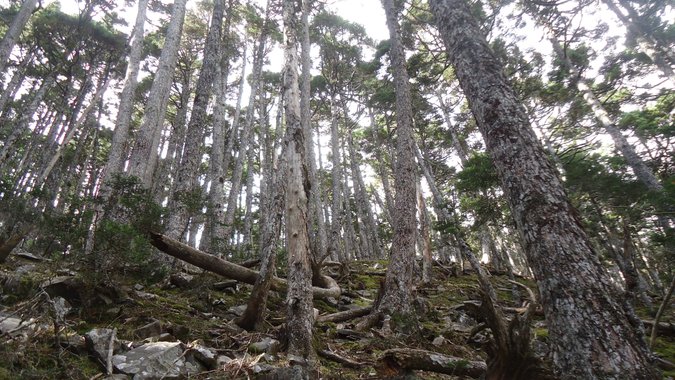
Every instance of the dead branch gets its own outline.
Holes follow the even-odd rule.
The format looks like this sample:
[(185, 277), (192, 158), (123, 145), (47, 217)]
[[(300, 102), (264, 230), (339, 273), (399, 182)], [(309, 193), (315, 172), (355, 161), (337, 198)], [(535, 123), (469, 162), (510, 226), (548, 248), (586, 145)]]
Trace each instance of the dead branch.
[(357, 368), (362, 367), (365, 363), (358, 362), (348, 358), (339, 355), (334, 352), (327, 350), (318, 350), (318, 355), (329, 360), (342, 364), (347, 367), (352, 368)]

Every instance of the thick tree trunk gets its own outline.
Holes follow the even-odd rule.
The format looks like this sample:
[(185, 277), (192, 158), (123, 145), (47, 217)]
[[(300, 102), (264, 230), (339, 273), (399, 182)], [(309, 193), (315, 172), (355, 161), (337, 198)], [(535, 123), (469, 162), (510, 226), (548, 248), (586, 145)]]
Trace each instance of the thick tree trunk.
[(413, 144), (413, 132), (412, 107), (408, 76), (406, 69), (405, 54), (401, 39), (397, 10), (393, 0), (382, 0), (390, 36), (391, 44), (389, 52), (396, 93), (396, 113), (397, 129), (395, 173), (395, 201), (393, 217), (393, 226), (394, 232), (389, 263), (385, 280), (384, 293), (378, 308), (381, 312), (387, 313), (412, 314), (412, 295), (414, 259), (415, 253), (416, 211), (416, 191), (417, 175), (414, 161)]
[(227, 104), (227, 82), (229, 63), (228, 58), (224, 56), (220, 71), (216, 106), (214, 110), (214, 129), (211, 162), (211, 184), (209, 208), (205, 240), (210, 251), (219, 256), (226, 247), (230, 237), (225, 235), (225, 206), (226, 198), (224, 185), (229, 167), (231, 155), (238, 126), (245, 79), (246, 59), (247, 48), (245, 43), (242, 54), (242, 71), (239, 85), (234, 117), (231, 125), (229, 137), (226, 144), (224, 127)]
[(17, 14), (13, 19), (1, 41), (0, 42), (0, 73), (4, 74), (6, 71), (7, 64), (13, 48), (24, 28), (37, 4), (37, 0), (24, 0)]
[(157, 70), (149, 93), (142, 124), (135, 137), (129, 165), (129, 174), (138, 177), (145, 188), (151, 188), (154, 173), (158, 158), (158, 148), (174, 70), (177, 60), (177, 54), (181, 37), (187, 0), (174, 0), (173, 11), (165, 39)]
[(307, 177), (306, 154), (305, 150), (306, 142), (301, 120), (300, 97), (298, 74), (298, 34), (299, 30), (298, 9), (299, 3), (294, 0), (284, 0), (283, 5), (284, 37), (284, 54), (285, 66), (283, 74), (284, 107), (286, 122), (286, 133), (288, 137), (285, 148), (288, 167), (286, 173), (288, 184), (286, 190), (286, 232), (288, 252), (288, 276), (287, 309), (288, 353), (300, 359), (291, 361), (291, 365), (299, 365), (305, 369), (308, 377), (315, 378), (316, 354), (312, 343), (313, 307), (311, 295), (312, 273), (308, 229), (308, 193), (310, 184)]
[(174, 173), (175, 183), (169, 200), (170, 214), (168, 219), (167, 234), (174, 238), (179, 238), (191, 215), (187, 205), (194, 202), (194, 198), (200, 194), (200, 185), (198, 180), (199, 172), (199, 167), (202, 161), (202, 149), (207, 121), (207, 110), (213, 91), (213, 84), (216, 78), (220, 55), (220, 46), (222, 38), (222, 25), (225, 9), (224, 0), (214, 0), (211, 21), (204, 48), (204, 57), (199, 77), (196, 84), (195, 95), (190, 120), (188, 124), (185, 143), (182, 158)]
[(494, 162), (531, 266), (537, 280), (554, 353), (554, 362), (559, 376), (565, 379), (583, 378), (588, 379), (654, 379), (658, 376), (649, 359), (649, 354), (641, 333), (631, 324), (622, 307), (615, 299), (614, 289), (567, 198), (563, 186), (545, 152), (529, 125), (525, 112), (503, 74), (498, 60), (490, 50), (467, 4), (462, 0), (431, 0), (430, 5), (457, 76)]

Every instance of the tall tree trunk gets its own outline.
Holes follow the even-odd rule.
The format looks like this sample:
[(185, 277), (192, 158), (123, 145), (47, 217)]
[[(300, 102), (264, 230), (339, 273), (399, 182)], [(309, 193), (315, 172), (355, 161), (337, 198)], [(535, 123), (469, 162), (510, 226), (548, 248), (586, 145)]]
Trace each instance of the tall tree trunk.
[(561, 378), (608, 379), (630, 378), (635, 379), (656, 379), (658, 374), (650, 364), (649, 354), (642, 335), (630, 321), (621, 305), (615, 300), (615, 291), (566, 195), (555, 169), (530, 126), (524, 109), (504, 76), (498, 59), (493, 55), (468, 6), (463, 0), (430, 0), (431, 9), (460, 83), (496, 168), (538, 285), (554, 352), (554, 364)]
[(177, 60), (177, 54), (181, 37), (187, 0), (174, 0), (173, 11), (165, 39), (157, 70), (149, 93), (142, 124), (135, 138), (129, 164), (129, 174), (138, 177), (145, 188), (151, 188), (154, 173), (158, 158), (157, 151), (169, 96), (171, 83)]
[(196, 84), (195, 95), (190, 120), (188, 124), (185, 143), (182, 158), (174, 173), (175, 183), (169, 202), (171, 212), (168, 219), (167, 235), (175, 239), (180, 239), (180, 234), (185, 228), (191, 215), (188, 204), (193, 203), (195, 198), (201, 194), (198, 178), (200, 165), (202, 161), (202, 149), (207, 121), (207, 107), (210, 102), (220, 56), (220, 46), (222, 38), (222, 26), (225, 9), (223, 0), (214, 0), (214, 5), (208, 33), (206, 39), (202, 67)]
[(333, 93), (330, 100), (331, 120), (331, 155), (332, 167), (331, 171), (332, 187), (331, 220), (331, 252), (333, 259), (343, 263), (347, 263), (346, 256), (347, 256), (346, 249), (343, 244), (345, 241), (342, 237), (342, 232), (344, 224), (345, 212), (343, 208), (342, 184), (343, 178), (341, 167), (339, 129), (337, 103)]
[(115, 126), (112, 139), (110, 151), (104, 171), (100, 193), (106, 200), (109, 195), (108, 184), (114, 175), (122, 172), (126, 156), (130, 125), (132, 116), (134, 95), (136, 91), (144, 38), (144, 32), (145, 18), (148, 2), (148, 0), (139, 0), (138, 5), (132, 40), (130, 44), (130, 50), (126, 74), (124, 87), (120, 96), (120, 103), (118, 109)]
[(352, 178), (354, 182), (355, 194), (357, 200), (364, 212), (364, 221), (366, 232), (365, 238), (370, 239), (372, 252), (369, 258), (373, 259), (382, 257), (382, 245), (374, 215), (360, 168), (361, 161), (354, 147), (352, 132), (347, 137), (352, 174)]
[(17, 68), (14, 72), (10, 80), (0, 96), (0, 115), (5, 116), (5, 108), (10, 100), (14, 99), (17, 92), (21, 87), (26, 78), (26, 68), (35, 56), (32, 50), (25, 54), (22, 60)]
[(413, 274), (415, 251), (416, 211), (416, 190), (417, 176), (413, 153), (412, 107), (408, 75), (406, 69), (405, 54), (401, 39), (397, 11), (393, 0), (382, 0), (390, 36), (391, 44), (389, 52), (396, 93), (396, 113), (397, 131), (396, 150), (397, 158), (395, 164), (395, 200), (393, 220), (393, 226), (394, 232), (388, 269), (385, 279), (384, 290), (378, 310), (382, 312), (389, 313), (412, 314), (412, 300)]
[(302, 71), (300, 81), (301, 96), (300, 103), (303, 129), (306, 137), (306, 156), (308, 163), (308, 176), (310, 183), (309, 200), (310, 226), (310, 241), (313, 253), (312, 258), (314, 272), (320, 271), (321, 261), (326, 258), (327, 246), (327, 233), (322, 211), (323, 202), (321, 198), (322, 191), (318, 180), (314, 148), (314, 142), (311, 118), (310, 102), (311, 90), (310, 86), (311, 74), (311, 61), (310, 54), (311, 46), (309, 30), (310, 1), (303, 1), (301, 21), (302, 25), (301, 60)]
[(301, 358), (300, 362), (294, 362), (308, 369), (308, 374), (313, 377), (313, 370), (316, 365), (316, 355), (312, 343), (313, 309), (311, 288), (312, 274), (308, 230), (308, 183), (305, 153), (306, 142), (301, 122), (300, 95), (298, 77), (298, 41), (299, 21), (297, 17), (300, 4), (295, 0), (284, 0), (283, 5), (284, 35), (285, 42), (284, 51), (285, 66), (283, 74), (284, 107), (286, 119), (286, 133), (288, 137), (285, 148), (288, 167), (287, 174), (286, 205), (286, 233), (288, 249), (287, 329), (289, 339), (288, 354)]
[(0, 73), (4, 74), (6, 71), (7, 64), (13, 48), (24, 28), (37, 4), (37, 0), (24, 0), (18, 12), (12, 21), (0, 42)]
[(286, 178), (281, 174), (287, 171), (286, 157), (287, 151), (282, 151), (279, 157), (278, 167), (274, 170), (270, 170), (265, 173), (263, 181), (271, 182), (262, 204), (260, 227), (261, 231), (260, 244), (260, 271), (250, 295), (245, 311), (236, 323), (241, 327), (248, 330), (261, 330), (265, 319), (267, 300), (275, 269), (277, 245), (281, 231), (281, 220), (283, 216), (286, 191)]
[(253, 59), (253, 63), (250, 94), (243, 126), (239, 140), (239, 150), (233, 171), (232, 178), (232, 185), (229, 193), (224, 222), (225, 232), (225, 238), (230, 238), (234, 229), (233, 227), (235, 214), (237, 207), (237, 199), (240, 195), (242, 184), (243, 169), (247, 154), (247, 149), (250, 149), (251, 132), (253, 128), (254, 116), (256, 105), (260, 90), (262, 69), (264, 62), (264, 54), (269, 32), (268, 22), (270, 9), (268, 0), (268, 6), (266, 12), (266, 20), (257, 42), (257, 48)]
[(61, 144), (57, 146), (50, 159), (42, 169), (36, 181), (36, 186), (42, 186), (46, 178), (47, 178), (57, 162), (61, 157), (63, 153), (63, 149), (68, 146), (68, 145), (75, 135), (76, 132), (80, 131), (84, 124), (90, 121), (89, 116), (90, 118), (92, 112), (99, 102), (106, 90), (109, 80), (107, 72), (104, 78), (100, 78), (96, 91), (90, 101), (90, 103), (82, 113), (75, 123), (75, 124), (70, 127)]
[[(209, 208), (205, 241), (209, 250), (216, 255), (220, 256), (227, 244), (229, 237), (225, 233), (225, 178), (228, 171), (236, 133), (238, 127), (245, 79), (246, 57), (246, 45), (244, 45), (242, 55), (242, 71), (239, 85), (234, 117), (231, 125), (229, 137), (225, 143), (225, 114), (227, 106), (227, 81), (229, 65), (229, 58), (223, 55), (218, 82), (218, 91), (214, 115), (214, 128), (210, 167), (211, 179), (211, 188), (209, 196)], [(228, 16), (227, 24), (231, 23)]]

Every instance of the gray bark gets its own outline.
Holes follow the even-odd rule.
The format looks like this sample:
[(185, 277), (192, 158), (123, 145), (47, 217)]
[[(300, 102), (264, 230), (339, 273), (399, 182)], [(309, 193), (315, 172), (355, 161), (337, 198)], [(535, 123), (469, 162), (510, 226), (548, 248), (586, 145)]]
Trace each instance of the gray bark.
[(143, 45), (145, 18), (147, 8), (148, 0), (139, 0), (136, 18), (133, 33), (124, 87), (120, 96), (120, 101), (110, 151), (106, 165), (103, 172), (102, 186), (100, 194), (106, 199), (108, 195), (107, 187), (113, 175), (122, 172), (127, 150), (126, 144), (129, 137), (129, 130), (132, 116), (134, 95), (137, 87), (137, 83)]
[(285, 66), (283, 74), (284, 107), (286, 119), (286, 133), (288, 137), (285, 148), (288, 167), (286, 174), (287, 178), (286, 203), (286, 232), (288, 252), (287, 322), (286, 326), (289, 337), (288, 354), (300, 358), (300, 365), (304, 364), (311, 374), (316, 364), (316, 355), (312, 343), (313, 311), (311, 292), (312, 274), (308, 230), (308, 182), (305, 155), (305, 137), (301, 122), (300, 93), (298, 78), (298, 41), (299, 21), (297, 17), (299, 3), (294, 0), (284, 0), (283, 5), (284, 35), (284, 52)]
[(167, 234), (171, 237), (178, 239), (191, 216), (188, 205), (200, 193), (200, 185), (198, 180), (199, 168), (202, 161), (202, 150), (207, 120), (207, 107), (210, 102), (220, 56), (220, 47), (222, 35), (222, 25), (225, 9), (223, 0), (215, 0), (209, 29), (206, 39), (202, 67), (196, 84), (195, 95), (190, 120), (188, 124), (185, 143), (182, 158), (174, 173), (175, 180), (174, 189), (170, 197), (170, 208), (171, 212), (168, 219)]
[(250, 138), (254, 120), (254, 112), (256, 108), (256, 104), (259, 94), (262, 69), (264, 61), (264, 53), (268, 37), (267, 22), (266, 20), (258, 40), (256, 52), (254, 56), (253, 63), (250, 95), (243, 126), (239, 140), (239, 150), (233, 171), (232, 178), (232, 185), (230, 190), (224, 219), (225, 237), (228, 238), (232, 235), (235, 212), (237, 208), (237, 199), (241, 191), (244, 162), (245, 162), (247, 154), (247, 149), (251, 149)]
[(656, 379), (658, 374), (650, 364), (649, 354), (641, 332), (633, 325), (620, 304), (616, 301), (613, 286), (591, 245), (568, 199), (554, 167), (530, 126), (525, 112), (503, 74), (498, 60), (492, 53), (466, 3), (461, 0), (431, 0), (430, 5), (458, 79), (494, 162), (531, 266), (538, 284), (554, 353), (553, 360), (558, 375), (564, 379), (617, 379), (621, 378), (644, 379)]
[(157, 151), (169, 96), (171, 83), (177, 60), (177, 54), (183, 26), (187, 0), (175, 0), (170, 21), (155, 77), (149, 93), (142, 124), (136, 135), (129, 163), (129, 174), (138, 177), (145, 188), (151, 188), (154, 173), (158, 158)]
[(346, 263), (346, 249), (343, 245), (342, 231), (345, 224), (344, 220), (345, 216), (343, 205), (342, 187), (343, 177), (341, 168), (339, 131), (337, 103), (333, 95), (331, 95), (330, 103), (331, 115), (331, 155), (332, 167), (331, 171), (332, 187), (331, 220), (331, 253), (333, 260)]
[(432, 253), (430, 229), (430, 218), (427, 211), (426, 204), (420, 184), (418, 181), (417, 188), (417, 198), (418, 216), (420, 223), (420, 232), (422, 243), (422, 283), (427, 284), (431, 282)]
[(0, 42), (0, 73), (5, 73), (7, 64), (13, 48), (16, 42), (23, 30), (37, 4), (37, 0), (24, 0), (17, 14), (13, 19), (1, 41)]
[(300, 103), (303, 129), (306, 137), (306, 145), (305, 150), (307, 154), (306, 158), (308, 162), (308, 176), (310, 183), (309, 200), (310, 226), (310, 241), (313, 252), (313, 267), (320, 267), (320, 262), (326, 258), (327, 244), (327, 234), (322, 212), (322, 201), (320, 184), (318, 180), (314, 148), (314, 141), (312, 129), (310, 103), (311, 90), (310, 86), (311, 66), (310, 52), (311, 48), (309, 29), (309, 1), (303, 1), (301, 24), (302, 23), (301, 59), (302, 71), (300, 80), (301, 92)]
[(395, 183), (395, 199), (393, 219), (393, 227), (394, 231), (389, 264), (385, 278), (384, 293), (378, 308), (380, 312), (407, 314), (412, 313), (412, 300), (413, 274), (415, 250), (416, 212), (416, 191), (417, 175), (413, 155), (413, 132), (412, 107), (408, 76), (406, 69), (405, 54), (401, 39), (397, 12), (393, 0), (382, 0), (390, 36), (391, 46), (389, 52), (396, 93), (396, 117), (397, 129), (396, 152), (397, 156), (394, 169)]

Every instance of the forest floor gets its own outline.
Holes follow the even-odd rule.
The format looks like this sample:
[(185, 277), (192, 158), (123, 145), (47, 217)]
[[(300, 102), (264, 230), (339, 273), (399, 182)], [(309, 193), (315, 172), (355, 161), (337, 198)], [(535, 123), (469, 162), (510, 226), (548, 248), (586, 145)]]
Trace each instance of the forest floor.
[[(270, 370), (287, 365), (288, 361), (278, 342), (285, 311), (283, 294), (272, 292), (268, 304), (267, 332), (250, 333), (237, 328), (233, 322), (247, 300), (252, 286), (233, 282), (213, 274), (200, 271), (189, 276), (174, 276), (172, 280), (153, 284), (133, 276), (119, 276), (111, 285), (90, 289), (81, 281), (82, 275), (73, 271), (57, 269), (69, 267), (62, 262), (38, 261), (13, 254), (0, 270), (0, 379), (106, 379), (106, 361), (86, 347), (83, 336), (95, 328), (114, 329), (117, 339), (130, 346), (159, 340), (182, 341), (181, 347), (206, 347), (219, 358), (188, 377), (192, 379), (233, 379), (264, 378)], [(315, 330), (316, 349), (333, 354), (332, 360), (320, 355), (321, 379), (379, 379), (388, 377), (389, 370), (382, 360), (383, 351), (398, 348), (415, 348), (473, 361), (486, 361), (482, 346), (489, 337), (489, 330), (476, 331), (477, 322), (466, 310), (465, 302), (478, 302), (480, 294), (476, 276), (471, 273), (454, 274), (445, 267), (434, 266), (432, 283), (417, 289), (420, 318), (418, 333), (408, 335), (390, 334), (376, 328), (363, 332), (354, 329), (358, 319), (337, 323), (316, 323)], [(381, 261), (358, 261), (350, 264), (337, 278), (344, 292), (340, 299), (315, 300), (315, 307), (321, 315), (372, 305), (387, 264)], [(548, 360), (548, 332), (540, 312), (533, 319), (533, 349), (538, 356)], [(491, 280), (498, 292), (501, 306), (515, 313), (522, 304), (513, 300), (512, 287), (506, 276), (492, 275)], [(655, 349), (658, 356), (675, 363), (675, 341), (671, 338), (658, 338)], [(416, 377), (424, 379), (451, 379), (457, 377), (432, 372), (416, 371)], [(11, 331), (2, 330), (2, 325), (12, 318), (25, 323)], [(638, 311), (643, 319), (653, 319), (653, 311), (639, 306)], [(663, 322), (675, 322), (675, 316), (671, 308)], [(536, 285), (530, 280), (519, 278), (519, 282), (533, 289)], [(68, 301), (65, 308), (58, 307), (61, 296)], [(664, 373), (664, 378), (675, 375), (675, 370)]]

